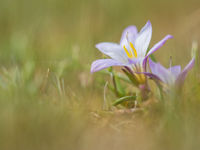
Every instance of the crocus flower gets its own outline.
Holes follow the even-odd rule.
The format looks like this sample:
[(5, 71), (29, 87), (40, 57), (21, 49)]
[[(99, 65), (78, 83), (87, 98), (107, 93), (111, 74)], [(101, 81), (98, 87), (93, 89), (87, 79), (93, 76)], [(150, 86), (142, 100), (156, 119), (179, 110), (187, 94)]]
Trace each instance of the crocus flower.
[[(104, 42), (96, 45), (96, 48), (106, 55), (110, 57), (112, 59), (100, 59), (93, 62), (91, 68), (91, 72), (96, 72), (103, 69), (107, 68), (111, 66), (122, 66), (129, 67), (134, 72), (143, 72), (145, 71), (147, 59), (149, 55), (150, 55), (161, 47), (168, 39), (172, 38), (172, 36), (170, 35), (165, 36), (161, 41), (156, 44), (147, 52), (152, 35), (152, 27), (150, 21), (148, 21), (144, 27), (143, 27), (139, 33), (138, 32), (136, 27), (134, 26), (130, 26), (128, 27), (123, 31), (121, 39), (119, 44), (117, 43)], [(144, 76), (142, 73), (140, 76)]]
[(195, 61), (195, 58), (192, 58), (191, 60), (181, 72), (181, 66), (179, 65), (168, 68), (163, 67), (160, 63), (156, 63), (149, 59), (149, 66), (151, 70), (151, 73), (145, 73), (154, 79), (158, 80), (162, 82), (166, 85), (171, 86), (179, 86), (183, 84), (189, 70), (191, 70), (194, 65)]

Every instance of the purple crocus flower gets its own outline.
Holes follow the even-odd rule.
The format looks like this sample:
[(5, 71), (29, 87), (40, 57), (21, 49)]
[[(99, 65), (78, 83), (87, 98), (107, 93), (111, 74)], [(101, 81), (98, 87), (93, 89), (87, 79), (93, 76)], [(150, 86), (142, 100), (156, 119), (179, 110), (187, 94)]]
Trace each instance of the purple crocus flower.
[(136, 27), (134, 26), (130, 26), (126, 28), (122, 34), (122, 36), (119, 44), (115, 43), (106, 42), (100, 43), (96, 45), (96, 48), (106, 55), (107, 55), (112, 58), (110, 59), (100, 59), (93, 62), (91, 68), (91, 73), (96, 72), (109, 67), (112, 66), (120, 66), (129, 67), (134, 72), (145, 72), (146, 70), (146, 64), (148, 56), (150, 55), (161, 47), (168, 39), (172, 38), (172, 36), (170, 35), (165, 36), (161, 41), (156, 44), (147, 52), (152, 35), (152, 27), (150, 21), (148, 21), (144, 27), (143, 27), (139, 33), (138, 32)]
[(192, 59), (182, 71), (181, 70), (181, 66), (179, 65), (168, 68), (163, 67), (160, 63), (156, 63), (149, 59), (149, 66), (151, 70), (152, 73), (144, 73), (154, 79), (158, 80), (162, 82), (167, 85), (172, 86), (176, 85), (179, 86), (183, 84), (189, 70), (191, 70), (194, 65), (195, 61), (195, 58), (192, 58)]

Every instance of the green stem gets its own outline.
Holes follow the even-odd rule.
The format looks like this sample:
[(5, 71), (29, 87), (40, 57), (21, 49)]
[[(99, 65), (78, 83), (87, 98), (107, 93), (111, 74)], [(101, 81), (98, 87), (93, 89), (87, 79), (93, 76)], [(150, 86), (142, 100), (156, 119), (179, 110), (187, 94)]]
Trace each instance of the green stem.
[(136, 99), (136, 96), (124, 96), (126, 97), (122, 97), (116, 100), (116, 101), (111, 105), (116, 106), (122, 103), (123, 102), (134, 100)]

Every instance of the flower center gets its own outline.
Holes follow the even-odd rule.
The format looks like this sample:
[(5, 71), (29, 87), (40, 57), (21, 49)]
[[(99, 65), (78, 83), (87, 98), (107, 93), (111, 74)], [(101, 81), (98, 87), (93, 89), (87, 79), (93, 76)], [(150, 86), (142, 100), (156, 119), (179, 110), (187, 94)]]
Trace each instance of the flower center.
[[(137, 58), (137, 52), (132, 43), (130, 41), (130, 46), (131, 48), (128, 52), (128, 50), (125, 46), (125, 44), (123, 47), (126, 53), (129, 58), (133, 58), (133, 57)], [(134, 54), (133, 55), (133, 53), (134, 53)]]

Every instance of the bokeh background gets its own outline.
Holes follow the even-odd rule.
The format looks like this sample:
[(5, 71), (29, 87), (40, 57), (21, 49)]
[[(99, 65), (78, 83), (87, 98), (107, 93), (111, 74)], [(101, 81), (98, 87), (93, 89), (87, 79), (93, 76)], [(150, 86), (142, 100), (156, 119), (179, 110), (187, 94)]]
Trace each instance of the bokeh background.
[[(13, 150), (36, 150), (52, 150), (66, 150), (114, 149), (139, 149), (143, 150), (148, 149), (195, 149), (199, 146), (200, 134), (198, 129), (199, 121), (199, 89), (198, 71), (189, 77), (191, 78), (186, 85), (185, 94), (182, 98), (186, 100), (190, 99), (195, 100), (195, 104), (184, 104), (179, 113), (185, 117), (180, 119), (177, 115), (167, 114), (162, 115), (160, 108), (155, 107), (150, 113), (141, 116), (131, 114), (119, 115), (102, 111), (105, 83), (110, 78), (100, 73), (90, 74), (90, 66), (93, 60), (104, 57), (95, 47), (95, 44), (106, 41), (115, 42), (119, 41), (124, 28), (130, 25), (136, 25), (140, 30), (149, 19), (152, 22), (153, 34), (150, 47), (160, 40), (167, 34), (172, 34), (175, 38), (167, 42), (155, 55), (159, 61), (167, 67), (169, 64), (169, 57), (172, 56), (174, 64), (180, 64), (184, 67), (189, 61), (191, 57), (191, 48), (193, 40), (199, 42), (200, 38), (200, 0), (149, 0), (145, 1), (139, 0), (1, 0), (0, 3), (0, 149)], [(107, 92), (107, 98), (114, 99), (113, 95)]]

